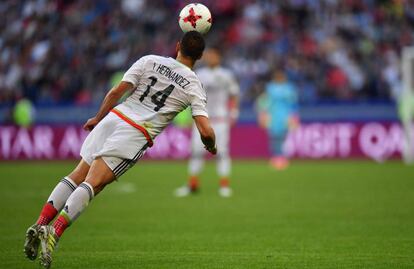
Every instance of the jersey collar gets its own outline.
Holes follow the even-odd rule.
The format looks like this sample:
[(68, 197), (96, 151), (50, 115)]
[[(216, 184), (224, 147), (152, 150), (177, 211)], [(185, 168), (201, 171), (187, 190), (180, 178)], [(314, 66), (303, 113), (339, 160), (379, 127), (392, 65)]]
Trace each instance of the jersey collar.
[(194, 71), (192, 69), (187, 66), (183, 64), (177, 60), (171, 57), (168, 57), (173, 60), (180, 65), (190, 70), (190, 71)]

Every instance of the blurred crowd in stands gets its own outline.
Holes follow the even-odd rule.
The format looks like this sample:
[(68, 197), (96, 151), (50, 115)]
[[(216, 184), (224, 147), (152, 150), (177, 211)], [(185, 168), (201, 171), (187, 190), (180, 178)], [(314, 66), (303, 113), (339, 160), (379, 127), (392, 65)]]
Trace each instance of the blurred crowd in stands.
[[(226, 65), (234, 71), (241, 85), (242, 97), (245, 102), (253, 101), (263, 90), (263, 86), (274, 68), (282, 68), (296, 85), (302, 103), (314, 103), (326, 100), (340, 101), (391, 100), (401, 89), (400, 53), (402, 47), (414, 44), (414, 1), (401, 0), (240, 0), (203, 1), (213, 13), (213, 28), (206, 38), (209, 44), (220, 45), (223, 50)], [(145, 54), (175, 55), (175, 42), (182, 36), (177, 22), (179, 10), (190, 1), (165, 0), (6, 0), (0, 2), (0, 103), (12, 102), (24, 96), (38, 104), (88, 104), (99, 103), (108, 89), (132, 63)]]

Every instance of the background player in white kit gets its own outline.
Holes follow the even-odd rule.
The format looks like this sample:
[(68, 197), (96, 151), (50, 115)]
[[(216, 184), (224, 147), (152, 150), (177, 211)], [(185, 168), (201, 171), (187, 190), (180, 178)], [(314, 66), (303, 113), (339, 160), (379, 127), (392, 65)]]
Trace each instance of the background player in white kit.
[[(136, 62), (125, 74), (120, 84), (109, 91), (105, 98), (97, 115), (87, 121), (83, 128), (91, 131), (84, 143), (81, 150), (82, 159), (76, 168), (66, 177), (61, 180), (52, 192), (42, 210), (37, 222), (27, 230), (24, 250), (27, 257), (32, 260), (36, 258), (40, 244), (41, 250), (40, 262), (44, 267), (49, 268), (52, 261), (52, 253), (60, 237), (64, 231), (83, 211), (91, 200), (107, 185), (114, 181), (137, 162), (143, 155), (147, 147), (151, 147), (154, 139), (172, 120), (176, 114), (190, 106), (194, 120), (206, 149), (211, 153), (216, 154), (215, 135), (209, 123), (206, 105), (207, 103), (206, 95), (196, 74), (191, 70), (196, 62), (202, 55), (205, 45), (203, 37), (197, 32), (187, 32), (177, 45), (177, 59), (152, 55), (143, 57)], [(129, 90), (134, 90), (130, 96), (122, 103), (116, 106), (119, 99)], [(58, 217), (52, 225), (49, 224), (58, 214)]]
[[(220, 183), (219, 194), (223, 197), (228, 197), (232, 195), (232, 191), (229, 185), (229, 178), (231, 171), (231, 161), (229, 151), (229, 147), (230, 127), (237, 121), (238, 113), (239, 86), (230, 70), (221, 66), (221, 54), (219, 48), (215, 47), (211, 47), (204, 52), (203, 60), (206, 62), (206, 66), (196, 71), (197, 74), (207, 93), (208, 103), (207, 107), (211, 123), (216, 133), (218, 149), (217, 156), (217, 172), (220, 178)], [(176, 196), (181, 197), (194, 193), (199, 189), (199, 175), (204, 165), (204, 154), (202, 142), (197, 134), (195, 125), (192, 132), (192, 151), (189, 166), (189, 179), (187, 185), (179, 188), (175, 191)]]

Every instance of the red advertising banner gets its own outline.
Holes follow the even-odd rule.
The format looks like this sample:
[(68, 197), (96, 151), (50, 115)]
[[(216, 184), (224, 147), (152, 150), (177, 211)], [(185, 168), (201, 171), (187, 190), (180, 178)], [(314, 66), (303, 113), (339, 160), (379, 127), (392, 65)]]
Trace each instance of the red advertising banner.
[[(289, 156), (296, 158), (320, 159), (339, 158), (368, 158), (380, 161), (390, 158), (400, 156), (403, 146), (403, 132), (401, 126), (397, 123), (368, 122), (370, 123), (312, 123), (304, 124), (296, 130), (290, 133), (285, 144), (285, 150)], [(13, 126), (0, 126), (0, 160), (72, 159), (79, 158), (79, 152), (83, 141), (87, 134), (80, 126), (54, 126), (41, 125), (26, 129)], [(266, 131), (254, 125), (241, 125), (233, 128), (231, 136), (231, 155), (236, 158), (263, 158), (269, 156), (267, 135)], [(146, 158), (155, 159), (183, 159), (189, 156), (191, 150), (190, 131), (169, 126), (155, 141), (155, 145), (147, 151)]]
[[(293, 158), (320, 159), (341, 158), (368, 158), (380, 161), (401, 156), (404, 142), (403, 137), (403, 131), (399, 123), (390, 123), (371, 122), (367, 123), (313, 123), (303, 124), (296, 130), (289, 133), (284, 148), (287, 155)], [(236, 128), (232, 135), (232, 155), (239, 157), (264, 157), (269, 156), (267, 136), (266, 131), (255, 126), (242, 126)]]

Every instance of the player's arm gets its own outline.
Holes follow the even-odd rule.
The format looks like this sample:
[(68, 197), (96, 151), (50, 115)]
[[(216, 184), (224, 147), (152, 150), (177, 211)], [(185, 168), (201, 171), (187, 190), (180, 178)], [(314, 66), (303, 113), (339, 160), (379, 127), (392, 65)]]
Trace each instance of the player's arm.
[(289, 129), (294, 130), (298, 128), (300, 124), (299, 111), (298, 97), (297, 95), (296, 88), (292, 87), (289, 100), (290, 102), (291, 111), (290, 114), (288, 121), (288, 123)]
[(194, 120), (201, 137), (202, 142), (205, 146), (206, 150), (215, 155), (217, 152), (215, 137), (215, 134), (213, 129), (211, 126), (208, 118), (204, 116), (193, 116)]
[(190, 101), (193, 119), (200, 134), (201, 138), (206, 150), (215, 155), (217, 152), (216, 144), (215, 135), (214, 131), (210, 124), (208, 116), (207, 107), (207, 97), (206, 93), (202, 87), (200, 82), (197, 87), (193, 88), (190, 94)]
[(268, 97), (266, 93), (263, 93), (257, 98), (256, 103), (256, 109), (258, 113), (258, 123), (261, 128), (267, 129), (269, 125), (270, 121), (270, 117), (268, 112), (269, 106), (269, 102)]
[(121, 97), (126, 93), (133, 88), (133, 86), (130, 82), (121, 81), (118, 85), (112, 88), (106, 95), (97, 114), (92, 118), (91, 118), (87, 121), (83, 127), (86, 130), (91, 131), (109, 112), (118, 102)]

